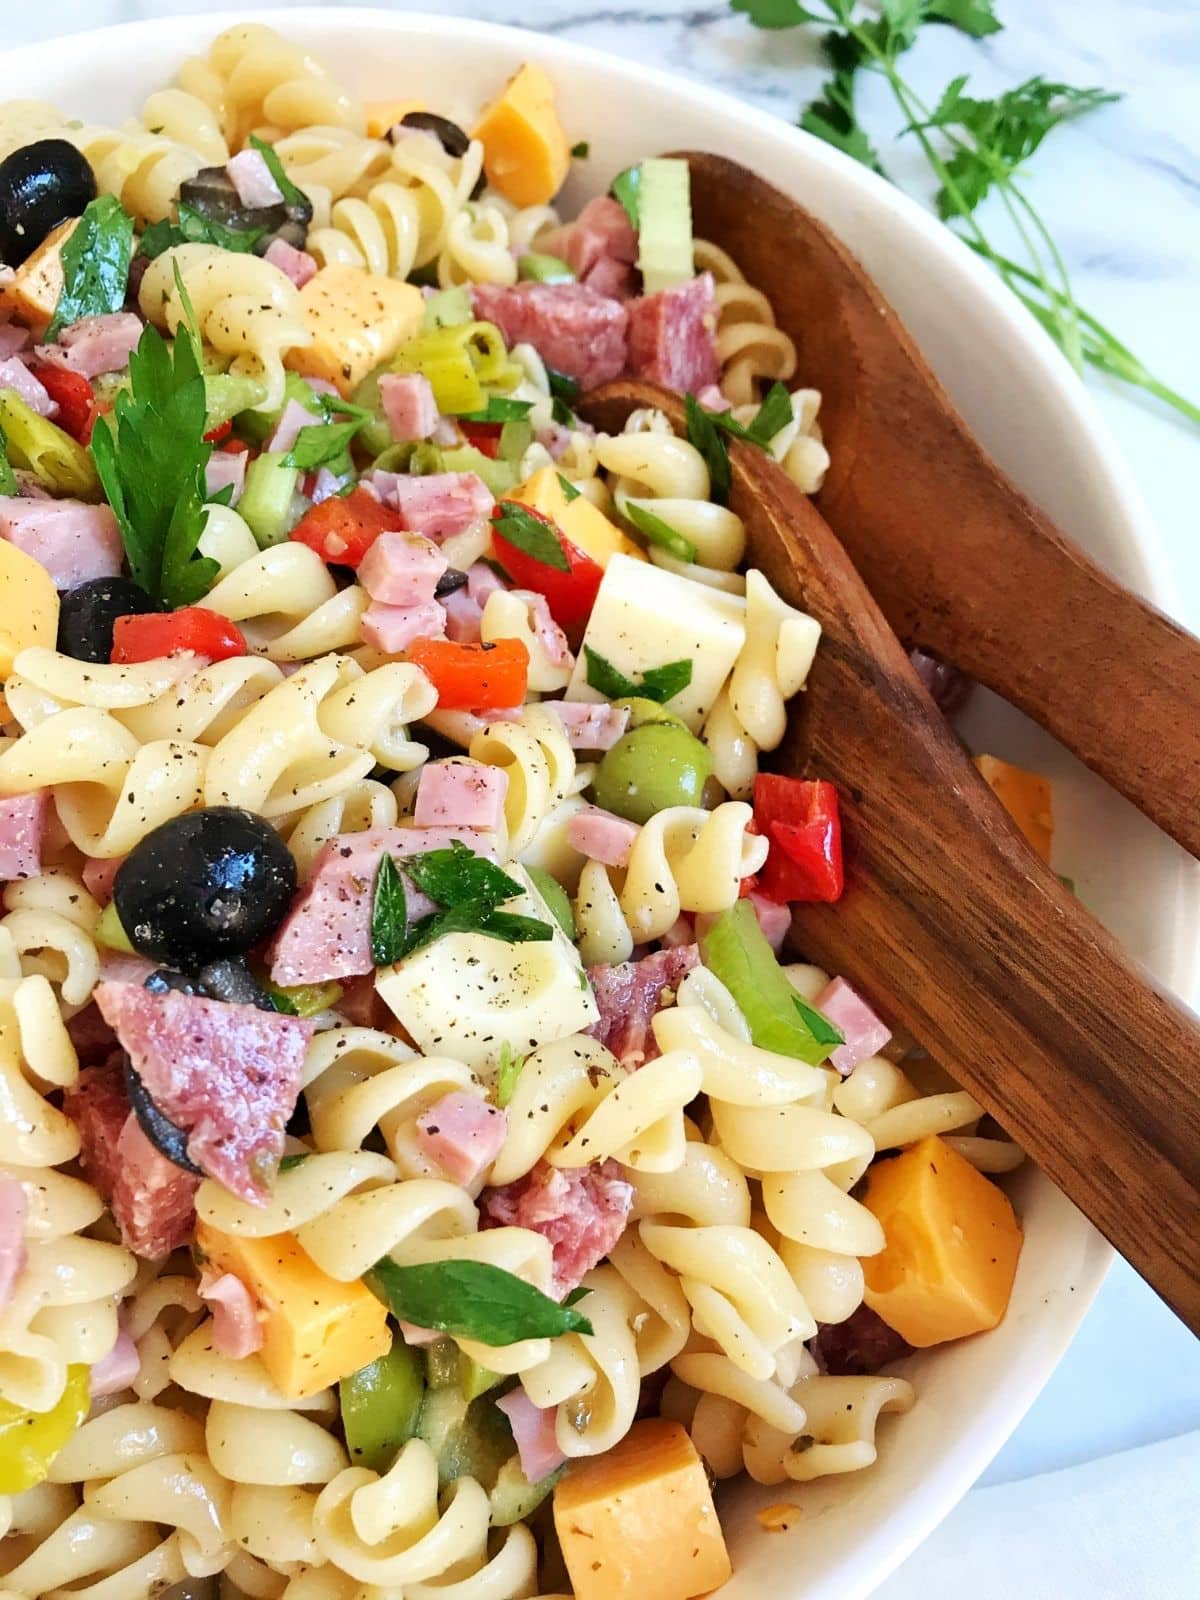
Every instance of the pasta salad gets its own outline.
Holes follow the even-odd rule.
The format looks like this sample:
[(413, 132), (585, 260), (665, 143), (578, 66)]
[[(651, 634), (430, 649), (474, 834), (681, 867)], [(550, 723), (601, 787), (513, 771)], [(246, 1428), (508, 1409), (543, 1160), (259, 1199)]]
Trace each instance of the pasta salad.
[[(255, 1600), (510, 1600), (551, 1594), (691, 1600), (731, 1574), (713, 1483), (738, 1474), (787, 1486), (872, 1465), (880, 1416), (914, 1404), (897, 1359), (999, 1322), (1017, 1269), (1021, 1230), (996, 1179), (1022, 1154), (846, 981), (782, 953), (794, 902), (839, 900), (844, 888), (839, 796), (832, 783), (766, 771), (820, 645), (820, 627), (747, 563), (747, 528), (729, 500), (728, 438), (749, 441), (811, 493), (827, 468), (815, 392), (795, 387), (796, 349), (732, 258), (692, 233), (686, 162), (646, 158), (566, 221), (553, 204), (582, 146), (571, 146), (548, 76), (526, 64), (465, 129), (416, 98), (365, 104), (273, 29), (231, 27), (120, 129), (80, 124), (40, 101), (0, 105), (0, 900), (0, 1589), (6, 1597), (243, 1595)], [(647, 408), (607, 435), (581, 419), (581, 396), (626, 373), (684, 395), (686, 430)], [(1037, 846), (1049, 848), (1049, 799), (1041, 780), (993, 761), (984, 770)]]

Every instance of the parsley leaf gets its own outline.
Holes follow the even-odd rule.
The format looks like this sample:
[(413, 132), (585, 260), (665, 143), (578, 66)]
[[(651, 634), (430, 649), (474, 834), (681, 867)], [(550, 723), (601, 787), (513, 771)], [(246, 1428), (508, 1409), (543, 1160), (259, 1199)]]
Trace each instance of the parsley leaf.
[(574, 1306), (584, 1299), (592, 1292), (589, 1287), (581, 1284), (569, 1292), (564, 1298), (562, 1304), (567, 1307)]
[(492, 862), (474, 852), (458, 839), (449, 846), (405, 858), (401, 864), (406, 876), (423, 893), (442, 906), (455, 907), (473, 903), (484, 903), (495, 906), (522, 893), (522, 887)]
[(495, 1099), (497, 1106), (503, 1109), (510, 1103), (519, 1077), (528, 1057), (516, 1055), (506, 1040), (501, 1046)]
[(509, 543), (535, 561), (559, 571), (570, 573), (570, 563), (554, 526), (548, 519), (516, 501), (503, 499), (498, 502), (501, 514), (494, 519), (494, 530)]
[(732, 10), (746, 14), (757, 27), (767, 30), (785, 29), (809, 22), (829, 21), (810, 11), (796, 0), (732, 0)]
[(578, 427), (578, 420), (566, 403), (559, 396), (553, 395), (551, 402), (551, 416), (553, 421), (561, 426), (571, 429)]
[(283, 1173), (294, 1169), (309, 1159), (310, 1152), (297, 1152), (282, 1156), (277, 1171)]
[(97, 421), (90, 448), (104, 492), (119, 524), (132, 576), (152, 597), (171, 608), (195, 603), (207, 593), (220, 570), (217, 561), (195, 554), (203, 528), (205, 495), (204, 470), (212, 448), (203, 438), (206, 425), (205, 387), (193, 321), (181, 321), (171, 347), (154, 326), (148, 323), (129, 362), (129, 388), (117, 391), (113, 415)]
[(791, 397), (782, 383), (775, 382), (750, 423), (746, 426), (736, 420), (731, 411), (706, 413), (716, 428), (732, 437), (768, 449), (772, 439), (793, 420)]
[(709, 470), (712, 500), (723, 505), (727, 503), (731, 482), (731, 472), (727, 449), (712, 414), (703, 409), (692, 394), (686, 394), (685, 399), (686, 433), (688, 439), (703, 457)]
[(167, 249), (183, 243), (208, 243), (238, 253), (250, 253), (268, 230), (262, 227), (245, 230), (235, 229), (204, 215), (183, 201), (178, 205), (179, 219), (177, 223), (164, 220), (149, 225), (142, 234), (139, 243), (139, 253), (148, 259), (154, 260)]
[(693, 663), (687, 658), (644, 671), (640, 685), (626, 676), (601, 654), (585, 644), (584, 649), (587, 665), (587, 683), (610, 700), (631, 697), (639, 697), (665, 703), (686, 688), (692, 681)]
[(633, 166), (616, 175), (610, 187), (612, 195), (621, 204), (634, 228), (638, 229), (640, 218), (640, 191), (641, 171), (640, 166)]
[(354, 418), (344, 423), (323, 422), (301, 428), (292, 446), (284, 458), (284, 465), (308, 471), (330, 463), (348, 461), (348, 448), (351, 441), (364, 425), (363, 418)]
[(552, 368), (546, 368), (547, 378), (551, 395), (566, 401), (572, 401), (579, 397), (581, 390), (579, 382), (573, 378)]
[(435, 911), (420, 919), (410, 931), (404, 953), (409, 956), (447, 934), (456, 932), (481, 934), (507, 943), (548, 942), (553, 938), (553, 930), (548, 923), (519, 914), (503, 912), (487, 901), (469, 902)]
[(87, 204), (79, 221), (63, 244), (60, 253), (64, 283), (45, 338), (52, 341), (61, 329), (85, 317), (119, 311), (124, 306), (133, 247), (133, 221), (113, 195), (103, 195)]
[(19, 494), (19, 485), (7, 453), (7, 437), (2, 427), (0, 427), (0, 496), (15, 496)]
[(260, 153), (286, 204), (307, 208), (311, 215), (311, 203), (308, 196), (288, 178), (281, 159), (273, 146), (258, 136), (252, 133), (249, 140), (250, 146)]
[(995, 0), (928, 0), (927, 15), (929, 21), (946, 23), (975, 38), (981, 38), (1003, 30), (1003, 25), (995, 15)]
[(486, 407), (480, 411), (459, 414), (459, 421), (487, 423), (505, 422), (524, 419), (532, 409), (532, 402), (514, 400), (493, 395), (488, 397)]
[(696, 545), (674, 529), (647, 506), (632, 499), (624, 501), (623, 510), (625, 515), (649, 542), (664, 549), (681, 561), (694, 564), (698, 554)]
[(376, 1264), (367, 1281), (397, 1319), (494, 1347), (534, 1338), (554, 1338), (569, 1332), (593, 1333), (590, 1321), (575, 1309), (559, 1304), (518, 1277), (486, 1262), (450, 1260), (403, 1267), (386, 1257)]
[(818, 1044), (836, 1047), (845, 1043), (845, 1035), (820, 1012), (811, 1006), (802, 997), (794, 996), (794, 1003), (802, 1021), (814, 1039)]
[(569, 503), (580, 497), (581, 491), (568, 479), (561, 473), (556, 473), (557, 478), (565, 499)]
[(799, 117), (800, 127), (883, 176), (883, 167), (879, 156), (859, 123), (855, 99), (858, 73), (867, 56), (860, 42), (847, 34), (831, 32), (822, 37), (821, 49), (833, 72), (823, 87), (823, 96), (810, 104)]
[(375, 885), (370, 934), (372, 963), (377, 967), (389, 965), (399, 960), (406, 953), (407, 935), (407, 899), (403, 882), (394, 859), (385, 853), (380, 859)]
[(573, 158), (578, 159), (584, 159), (588, 157), (590, 153), (590, 145), (588, 141), (579, 141), (571, 147), (570, 153)]

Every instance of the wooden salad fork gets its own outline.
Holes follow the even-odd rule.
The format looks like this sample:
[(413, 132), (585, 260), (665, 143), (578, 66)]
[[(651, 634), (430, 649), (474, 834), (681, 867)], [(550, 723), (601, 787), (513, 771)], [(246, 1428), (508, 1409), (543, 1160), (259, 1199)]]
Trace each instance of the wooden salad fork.
[(899, 638), (952, 664), (1025, 712), (1194, 855), (1200, 856), (1200, 641), (1116, 582), (1020, 493), (973, 437), (896, 314), (862, 266), (816, 217), (747, 169), (718, 155), (683, 152), (691, 166), (695, 231), (731, 252), (751, 283), (765, 293), (799, 353), (798, 377), (822, 393), (821, 424), (833, 461), (817, 503)]
[[(759, 449), (732, 444), (733, 506), (746, 522), (749, 564), (762, 569), (784, 598), (814, 615), (825, 630), (805, 694), (794, 701), (787, 739), (770, 763), (783, 772), (834, 780), (842, 797), (847, 873), (845, 894), (837, 906), (796, 905), (792, 939), (805, 956), (847, 979), (909, 1031), (1008, 1131), (1185, 1320), (1200, 1333), (1200, 1078), (1200, 1020), (1157, 986), (1039, 860), (1007, 816), (916, 676), (910, 661), (842, 546), (811, 502)], [(595, 392), (580, 408), (594, 425), (617, 432), (635, 406), (658, 405), (683, 429), (679, 399), (649, 385), (619, 381)]]

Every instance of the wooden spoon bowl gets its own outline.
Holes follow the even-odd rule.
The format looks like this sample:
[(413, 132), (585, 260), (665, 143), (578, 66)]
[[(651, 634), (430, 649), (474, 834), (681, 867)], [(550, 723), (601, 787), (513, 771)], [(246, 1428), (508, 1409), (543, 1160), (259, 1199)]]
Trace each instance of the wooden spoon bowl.
[(779, 324), (798, 346), (798, 379), (822, 391), (821, 424), (833, 461), (817, 503), (899, 638), (956, 666), (1026, 712), (1188, 850), (1200, 856), (1200, 641), (1114, 581), (1019, 492), (973, 437), (896, 314), (865, 270), (817, 218), (749, 170), (715, 154), (683, 152), (691, 166), (695, 231), (726, 249), (773, 305)]
[[(746, 521), (749, 563), (763, 570), (783, 598), (815, 615), (825, 630), (806, 693), (793, 703), (787, 738), (771, 764), (784, 772), (833, 780), (842, 798), (848, 886), (839, 904), (795, 906), (793, 939), (806, 956), (846, 978), (903, 1025), (977, 1098), (1194, 1329), (1200, 1332), (1200, 1260), (1195, 1241), (1200, 1212), (1200, 1020), (1155, 985), (1037, 858), (1006, 815), (916, 677), (907, 656), (842, 547), (810, 500), (758, 449), (734, 445), (732, 505)], [(636, 406), (658, 405), (682, 428), (679, 398), (642, 383), (618, 382), (594, 393), (580, 408), (594, 425), (615, 433)]]

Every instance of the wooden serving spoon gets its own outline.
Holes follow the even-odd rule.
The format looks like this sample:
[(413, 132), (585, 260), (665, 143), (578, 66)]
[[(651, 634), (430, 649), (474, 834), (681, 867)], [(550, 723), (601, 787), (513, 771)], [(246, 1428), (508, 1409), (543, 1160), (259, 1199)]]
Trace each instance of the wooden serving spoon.
[(731, 252), (751, 283), (766, 294), (799, 353), (799, 379), (822, 392), (821, 424), (833, 461), (817, 502), (900, 640), (950, 662), (1023, 710), (1194, 855), (1200, 855), (1200, 641), (1112, 579), (1019, 492), (975, 440), (888, 302), (855, 257), (812, 214), (742, 166), (713, 154), (683, 152), (691, 166), (695, 231)]
[[(983, 1104), (1182, 1317), (1200, 1333), (1200, 1020), (1156, 986), (1038, 859), (1004, 812), (920, 683), (904, 651), (839, 542), (809, 500), (760, 450), (732, 446), (733, 506), (746, 521), (749, 563), (763, 570), (782, 596), (817, 617), (824, 631), (806, 694), (794, 701), (787, 739), (772, 764), (784, 772), (832, 779), (842, 796), (848, 886), (837, 906), (795, 906), (793, 937), (806, 956), (847, 979), (888, 1010)], [(649, 385), (620, 381), (595, 392), (580, 408), (596, 426), (617, 432), (635, 406), (658, 405), (682, 428), (679, 399)]]

